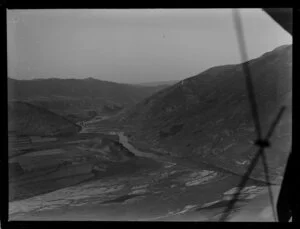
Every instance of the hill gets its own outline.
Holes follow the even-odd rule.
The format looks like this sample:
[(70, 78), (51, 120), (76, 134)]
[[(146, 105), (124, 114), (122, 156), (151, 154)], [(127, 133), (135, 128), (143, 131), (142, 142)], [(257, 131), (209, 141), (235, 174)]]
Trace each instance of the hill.
[(67, 118), (75, 122), (92, 117), (96, 115), (105, 115), (114, 114), (126, 107), (131, 106), (161, 89), (167, 86), (143, 86), (117, 83), (90, 78), (82, 79), (60, 79), (56, 78), (27, 80), (17, 80), (9, 78), (8, 81), (8, 91), (9, 99), (21, 100), (29, 103), (43, 107)]
[(53, 136), (74, 134), (78, 132), (81, 128), (81, 127), (58, 115), (52, 112), (45, 109), (25, 102), (17, 101), (8, 102), (8, 132), (17, 135), (21, 135), (44, 136)]
[[(158, 92), (140, 102), (132, 108), (120, 113), (118, 120), (134, 129), (130, 133), (132, 140), (145, 143), (163, 152), (168, 152), (174, 156), (200, 158), (200, 160), (236, 171), (243, 171), (249, 163), (257, 149), (253, 144), (255, 137), (255, 132), (248, 100), (243, 69), (241, 64), (214, 67), (205, 71), (200, 74), (181, 81), (176, 84)], [(267, 150), (269, 161), (269, 166), (274, 168), (274, 174), (282, 174), (286, 159), (291, 146), (291, 131), (292, 55), (292, 45), (284, 45), (255, 59), (249, 61), (263, 132), (265, 136), (268, 127), (276, 115), (282, 104), (288, 106), (271, 140), (273, 146)], [(257, 177), (263, 174), (260, 168), (256, 170)]]

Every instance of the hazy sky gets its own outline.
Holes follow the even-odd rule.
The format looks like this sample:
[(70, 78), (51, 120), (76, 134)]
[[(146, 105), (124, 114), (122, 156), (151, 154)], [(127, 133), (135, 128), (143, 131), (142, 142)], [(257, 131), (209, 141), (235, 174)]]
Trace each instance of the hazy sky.
[[(144, 9), (122, 10), (99, 10), (93, 9), (63, 10), (7, 10), (8, 72), (9, 77), (20, 79), (45, 78), (55, 77), (64, 78), (84, 78), (91, 77), (111, 81), (132, 83), (173, 80), (183, 79), (197, 74), (211, 67), (219, 65), (240, 63), (240, 56), (233, 22), (231, 9)], [(292, 43), (292, 37), (260, 9), (245, 9), (241, 11), (249, 58), (254, 58), (281, 45)]]

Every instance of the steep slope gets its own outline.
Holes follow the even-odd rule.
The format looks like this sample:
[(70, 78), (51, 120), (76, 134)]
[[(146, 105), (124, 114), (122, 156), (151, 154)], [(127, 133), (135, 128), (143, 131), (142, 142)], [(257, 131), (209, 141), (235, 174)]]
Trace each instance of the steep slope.
[(166, 86), (149, 87), (137, 85), (122, 84), (89, 78), (80, 80), (81, 79), (59, 79), (55, 78), (47, 79), (23, 80), (17, 80), (8, 78), (8, 91), (9, 99), (13, 99), (22, 100), (43, 107), (63, 116), (67, 117), (74, 121), (79, 121), (75, 117), (80, 117), (84, 119), (90, 117), (92, 113), (97, 114), (107, 114), (116, 113), (123, 109), (124, 107), (132, 105), (163, 88)]
[[(212, 68), (198, 75), (186, 79), (153, 95), (139, 103), (132, 109), (128, 109), (120, 114), (119, 118), (124, 124), (132, 126), (134, 130), (131, 134), (134, 140), (146, 142), (153, 147), (159, 148), (164, 152), (169, 152), (173, 155), (198, 157), (207, 162), (237, 171), (243, 171), (250, 161), (257, 149), (252, 142), (255, 138), (254, 126), (252, 120), (245, 83), (245, 79), (242, 64), (222, 66)], [(281, 174), (291, 145), (291, 129), (292, 49), (292, 45), (286, 45), (277, 48), (249, 62), (264, 135), (268, 127), (276, 115), (281, 105), (286, 105), (287, 109), (271, 140), (273, 146), (266, 151), (273, 156), (269, 161), (269, 166), (275, 169), (274, 173)], [(257, 176), (261, 175), (261, 169), (257, 169)]]
[(8, 103), (8, 131), (13, 133), (17, 135), (31, 135), (52, 136), (77, 133), (80, 129), (80, 126), (78, 126), (66, 119), (58, 115), (43, 108), (35, 106), (31, 104), (25, 102), (17, 101), (12, 101)]

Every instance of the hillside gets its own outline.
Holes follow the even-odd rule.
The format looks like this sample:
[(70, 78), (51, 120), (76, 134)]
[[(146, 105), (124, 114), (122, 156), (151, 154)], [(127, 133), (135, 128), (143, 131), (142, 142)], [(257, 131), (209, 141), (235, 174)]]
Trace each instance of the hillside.
[(76, 133), (80, 130), (80, 126), (78, 126), (66, 119), (58, 115), (43, 108), (35, 106), (31, 104), (25, 102), (17, 101), (8, 102), (8, 131), (17, 135), (48, 136), (67, 135)]
[(8, 91), (9, 99), (15, 99), (24, 101), (43, 107), (63, 116), (75, 122), (83, 119), (87, 119), (96, 115), (105, 115), (114, 114), (125, 108), (123, 107), (131, 106), (161, 89), (167, 86), (141, 86), (117, 83), (99, 80), (91, 78), (81, 79), (60, 79), (56, 78), (27, 80), (17, 80), (9, 78), (8, 81)]
[[(243, 171), (249, 163), (257, 149), (252, 142), (255, 138), (255, 133), (246, 90), (244, 73), (241, 64), (220, 66), (209, 69), (198, 75), (188, 78), (145, 99), (134, 107), (123, 112), (118, 116), (120, 121), (133, 129), (130, 133), (132, 140), (147, 143), (151, 147), (164, 152), (168, 152), (174, 156), (195, 157), (212, 164), (228, 168), (235, 171)], [(281, 105), (285, 104), (288, 108), (285, 113), (271, 140), (273, 144), (267, 151), (269, 159), (269, 166), (274, 169), (274, 174), (281, 174), (291, 145), (291, 116), (292, 64), (292, 45), (286, 45), (277, 48), (249, 62), (264, 135), (268, 127), (276, 115)], [(262, 174), (261, 167), (256, 172), (257, 177)]]

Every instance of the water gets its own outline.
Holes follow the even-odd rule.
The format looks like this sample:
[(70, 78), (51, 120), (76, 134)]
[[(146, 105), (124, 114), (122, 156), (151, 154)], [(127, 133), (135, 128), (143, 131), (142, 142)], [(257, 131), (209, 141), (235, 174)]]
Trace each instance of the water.
[(146, 153), (141, 151), (137, 149), (128, 142), (128, 137), (125, 136), (123, 132), (117, 132), (117, 134), (119, 137), (119, 142), (126, 148), (134, 154), (139, 157), (145, 157), (157, 160), (159, 160), (162, 158), (151, 153)]

